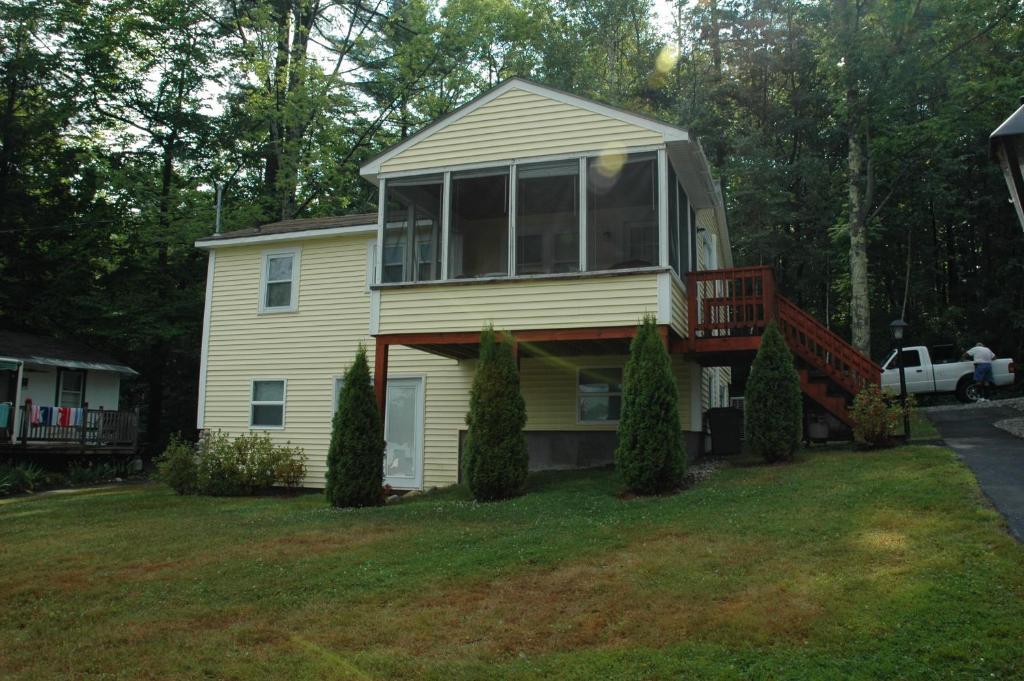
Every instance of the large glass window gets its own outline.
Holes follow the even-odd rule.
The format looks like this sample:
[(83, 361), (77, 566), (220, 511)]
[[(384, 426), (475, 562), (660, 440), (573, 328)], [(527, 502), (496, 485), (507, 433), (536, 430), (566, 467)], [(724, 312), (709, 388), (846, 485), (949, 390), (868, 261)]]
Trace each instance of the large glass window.
[(286, 381), (276, 379), (274, 380), (254, 380), (252, 384), (251, 409), (250, 424), (252, 428), (282, 428), (284, 424)]
[(690, 262), (690, 255), (692, 239), (690, 217), (690, 207), (686, 193), (680, 185), (673, 167), (669, 163), (669, 207), (668, 226), (669, 230), (670, 266), (681, 276), (691, 269)]
[(580, 368), (578, 375), (577, 396), (578, 418), (580, 423), (598, 423), (617, 422), (620, 418), (622, 394), (622, 368)]
[(452, 204), (449, 240), (450, 247), (449, 278), (466, 278), (508, 275), (509, 195), (509, 175), (507, 169), (452, 174), (451, 185)]
[(549, 164), (528, 165), (517, 168), (516, 229), (516, 274), (529, 274), (572, 272), (579, 271), (579, 162), (573, 160), (568, 162)]
[(653, 155), (646, 154), (612, 158), (602, 157), (588, 161), (588, 183), (587, 235), (588, 269), (601, 270), (652, 266), (658, 264), (657, 160)]
[(387, 199), (383, 240), (381, 282), (426, 281), (439, 279), (441, 275), (442, 187), (442, 182), (438, 177), (427, 180), (417, 179), (416, 183), (407, 183), (403, 181), (390, 181), (386, 183)]

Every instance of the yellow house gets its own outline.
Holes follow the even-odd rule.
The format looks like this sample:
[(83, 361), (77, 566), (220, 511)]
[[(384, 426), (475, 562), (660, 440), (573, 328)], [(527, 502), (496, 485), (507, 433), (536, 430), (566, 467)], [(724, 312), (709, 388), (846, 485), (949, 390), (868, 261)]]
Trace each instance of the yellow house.
[(731, 353), (756, 350), (757, 332), (780, 309), (766, 268), (734, 269), (721, 193), (697, 140), (677, 127), (517, 78), (501, 84), (363, 165), (360, 173), (379, 189), (379, 213), (282, 222), (200, 239), (196, 246), (210, 251), (197, 426), (230, 432), (267, 431), (276, 440), (302, 446), (310, 457), (308, 486), (323, 486), (332, 417), (342, 375), (361, 342), (367, 346), (386, 423), (386, 483), (401, 490), (456, 484), (479, 332), (486, 323), (514, 336), (528, 418), (527, 437), (532, 469), (597, 466), (612, 462), (628, 343), (643, 315), (654, 315), (670, 351), (679, 388), (681, 417), (691, 455), (702, 447), (702, 414), (728, 401)]

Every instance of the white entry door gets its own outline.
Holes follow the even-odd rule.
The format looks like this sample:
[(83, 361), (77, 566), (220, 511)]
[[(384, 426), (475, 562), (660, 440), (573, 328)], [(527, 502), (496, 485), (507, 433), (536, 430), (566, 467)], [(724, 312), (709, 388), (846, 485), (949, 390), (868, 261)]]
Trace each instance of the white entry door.
[(423, 378), (389, 378), (387, 384), (387, 400), (385, 416), (385, 429), (386, 451), (384, 473), (384, 483), (396, 489), (422, 489), (423, 425)]

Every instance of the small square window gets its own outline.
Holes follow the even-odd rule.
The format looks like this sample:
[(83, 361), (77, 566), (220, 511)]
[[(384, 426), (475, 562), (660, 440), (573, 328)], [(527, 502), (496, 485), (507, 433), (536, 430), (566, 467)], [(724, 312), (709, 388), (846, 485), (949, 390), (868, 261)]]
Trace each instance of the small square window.
[(253, 380), (252, 387), (250, 427), (255, 428), (284, 428), (285, 397), (286, 393), (286, 381), (282, 379)]

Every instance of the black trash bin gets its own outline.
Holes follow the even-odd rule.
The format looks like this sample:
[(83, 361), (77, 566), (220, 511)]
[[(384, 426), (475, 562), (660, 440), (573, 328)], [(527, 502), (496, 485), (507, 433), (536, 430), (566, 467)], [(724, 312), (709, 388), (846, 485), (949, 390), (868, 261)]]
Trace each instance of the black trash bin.
[(711, 453), (716, 456), (723, 455), (739, 454), (741, 450), (741, 440), (743, 429), (743, 414), (741, 410), (732, 407), (709, 408), (707, 415), (711, 438)]

